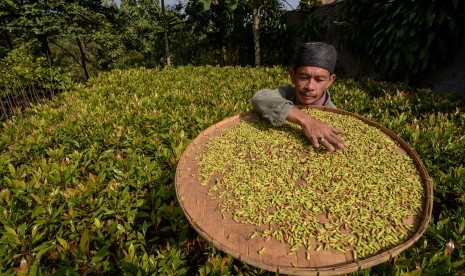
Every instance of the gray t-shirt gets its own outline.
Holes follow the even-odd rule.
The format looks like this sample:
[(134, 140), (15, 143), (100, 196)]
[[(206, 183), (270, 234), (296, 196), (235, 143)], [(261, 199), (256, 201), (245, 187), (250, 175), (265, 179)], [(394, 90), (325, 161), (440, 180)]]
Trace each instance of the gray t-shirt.
[[(291, 85), (286, 85), (273, 90), (269, 89), (265, 89), (257, 91), (254, 95), (251, 100), (253, 106), (264, 118), (268, 118), (273, 126), (281, 126), (284, 122), (288, 115), (292, 107), (296, 103), (296, 99), (294, 87)], [(324, 106), (336, 108), (336, 107), (332, 101), (328, 90), (326, 90), (327, 96)]]

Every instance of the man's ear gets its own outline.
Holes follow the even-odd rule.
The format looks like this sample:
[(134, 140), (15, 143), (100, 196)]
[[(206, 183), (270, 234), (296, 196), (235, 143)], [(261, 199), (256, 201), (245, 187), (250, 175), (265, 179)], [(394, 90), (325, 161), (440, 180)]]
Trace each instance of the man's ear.
[(330, 77), (329, 83), (327, 87), (325, 88), (329, 88), (334, 82), (336, 78), (336, 75), (335, 74), (331, 74)]

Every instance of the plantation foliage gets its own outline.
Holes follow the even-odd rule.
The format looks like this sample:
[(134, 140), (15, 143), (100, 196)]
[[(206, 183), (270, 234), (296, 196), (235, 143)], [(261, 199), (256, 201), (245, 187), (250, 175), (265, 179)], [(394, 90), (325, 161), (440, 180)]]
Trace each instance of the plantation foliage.
[(348, 41), (356, 51), (372, 58), (378, 71), (391, 80), (409, 81), (413, 84), (425, 78), (432, 71), (443, 68), (453, 60), (455, 52), (461, 50), (460, 46), (463, 40), (465, 19), (465, 2), (457, 0), (446, 0), (408, 1), (398, 0), (373, 2), (369, 0), (347, 0), (345, 19), (348, 26)]
[[(72, 275), (92, 274), (169, 275), (201, 274), (206, 275), (269, 274), (235, 260), (202, 241), (188, 224), (176, 199), (174, 188), (174, 175), (178, 160), (189, 143), (206, 128), (226, 118), (251, 109), (249, 101), (255, 91), (262, 88), (271, 88), (289, 83), (287, 73), (284, 68), (188, 67), (158, 70), (139, 69), (113, 70), (61, 94), (52, 101), (33, 106), (0, 125), (0, 272), (39, 274), (62, 273)], [(435, 200), (432, 223), (420, 240), (399, 256), (366, 272), (397, 273), (410, 271), (452, 274), (463, 269), (465, 237), (465, 114), (463, 104), (447, 96), (438, 96), (428, 90), (411, 90), (401, 85), (369, 81), (358, 83), (348, 80), (337, 80), (331, 90), (335, 102), (338, 107), (367, 117), (393, 130), (410, 143), (420, 156), (434, 182)], [(448, 252), (445, 248), (450, 239), (455, 243), (455, 249)]]

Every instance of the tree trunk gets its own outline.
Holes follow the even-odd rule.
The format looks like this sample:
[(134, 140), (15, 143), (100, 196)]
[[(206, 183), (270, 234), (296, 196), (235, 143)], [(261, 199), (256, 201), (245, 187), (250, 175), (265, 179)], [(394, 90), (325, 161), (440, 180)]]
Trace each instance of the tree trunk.
[(39, 40), (41, 44), (41, 48), (42, 52), (47, 58), (49, 61), (51, 58), (51, 51), (49, 45), (47, 36), (43, 34), (39, 34), (41, 35), (38, 35), (38, 40)]
[(166, 59), (166, 63), (167, 67), (171, 66), (170, 56), (168, 38), (168, 29), (166, 16), (165, 9), (165, 5), (164, 0), (161, 0), (161, 4), (163, 20), (164, 35), (165, 49)]
[(13, 50), (13, 44), (10, 36), (7, 31), (4, 30), (3, 33), (3, 37), (4, 35), (5, 41), (6, 41), (8, 46), (10, 50)]
[(259, 32), (260, 22), (260, 10), (258, 7), (254, 7), (253, 10), (253, 34), (254, 42), (255, 62), (255, 66), (259, 67), (261, 62), (260, 57), (260, 36)]
[(76, 40), (80, 51), (81, 57), (81, 67), (83, 68), (87, 81), (89, 78), (89, 74), (87, 68), (87, 60), (85, 47), (82, 43), (82, 41), (78, 38), (80, 37), (76, 37)]

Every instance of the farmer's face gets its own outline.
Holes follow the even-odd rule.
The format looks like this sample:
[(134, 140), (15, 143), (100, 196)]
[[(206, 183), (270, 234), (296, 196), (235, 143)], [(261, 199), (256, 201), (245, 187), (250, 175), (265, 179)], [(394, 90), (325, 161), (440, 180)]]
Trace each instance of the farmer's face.
[(294, 71), (290, 73), (291, 80), (295, 87), (296, 97), (297, 104), (302, 105), (311, 105), (322, 96), (324, 91), (331, 86), (335, 78), (335, 74), (330, 74), (328, 70), (319, 67), (309, 66), (300, 66)]

